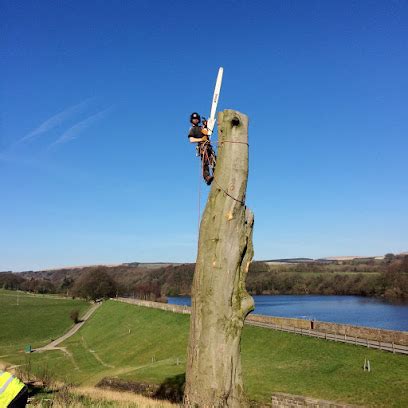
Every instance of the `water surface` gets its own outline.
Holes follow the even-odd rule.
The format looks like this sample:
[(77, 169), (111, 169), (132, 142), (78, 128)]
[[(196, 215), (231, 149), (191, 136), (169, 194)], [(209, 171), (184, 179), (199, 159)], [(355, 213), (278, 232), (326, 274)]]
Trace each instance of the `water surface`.
[[(379, 299), (356, 296), (333, 296), (311, 295), (280, 295), (268, 296), (254, 296), (256, 309), (253, 313), (273, 316), (311, 319), (322, 321), (381, 328), (386, 329), (408, 331), (408, 304), (394, 304), (383, 301)], [(182, 305), (191, 305), (191, 301), (190, 297), (169, 297), (168, 303)]]

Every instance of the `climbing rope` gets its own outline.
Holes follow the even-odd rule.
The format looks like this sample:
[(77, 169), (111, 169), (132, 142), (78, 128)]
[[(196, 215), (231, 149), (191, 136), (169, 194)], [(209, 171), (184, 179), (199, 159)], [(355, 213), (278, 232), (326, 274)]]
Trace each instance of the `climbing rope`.
[[(245, 201), (242, 201), (234, 197), (230, 194), (221, 186), (220, 185), (214, 177), (214, 181), (221, 190), (228, 196), (237, 202), (238, 202), (242, 205), (245, 205)], [(223, 144), (224, 143), (244, 144), (248, 146), (249, 148), (249, 144), (246, 142), (235, 141), (227, 140), (223, 140), (221, 141), (217, 141), (216, 143), (218, 146)]]
[(221, 190), (228, 196), (234, 200), (242, 205), (245, 205), (245, 202), (238, 199), (229, 194), (227, 191), (220, 186), (215, 177), (214, 177), (213, 181), (215, 182), (220, 189)]
[[(198, 231), (200, 227), (201, 213), (201, 180), (204, 176), (204, 164), (206, 159), (209, 166), (214, 170), (215, 162), (216, 161), (214, 151), (212, 151), (211, 158), (208, 156), (207, 145), (211, 146), (210, 141), (206, 141), (201, 145), (199, 147), (199, 153), (201, 161), (200, 165), (201, 175), (200, 173), (199, 184), (198, 211)], [(245, 201), (242, 201), (233, 196), (220, 185), (217, 180), (213, 173), (213, 180), (220, 190), (222, 191), (229, 197), (242, 205), (245, 205)], [(223, 140), (215, 143), (217, 146), (221, 145), (225, 143), (246, 144), (249, 148), (249, 143), (245, 142), (227, 140)]]
[(244, 144), (248, 146), (249, 148), (249, 144), (246, 142), (235, 141), (227, 140), (223, 140), (219, 142), (216, 142), (217, 145), (222, 145), (224, 142), (229, 143)]
[(201, 182), (202, 184), (201, 177), (201, 168), (200, 168), (198, 184), (198, 230), (197, 235), (199, 238), (199, 234), (201, 215)]

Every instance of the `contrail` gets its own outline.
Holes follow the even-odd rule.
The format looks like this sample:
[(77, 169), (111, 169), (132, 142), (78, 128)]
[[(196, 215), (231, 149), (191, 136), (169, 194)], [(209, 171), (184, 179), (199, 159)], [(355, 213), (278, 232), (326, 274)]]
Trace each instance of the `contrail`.
[(80, 133), (92, 124), (103, 117), (106, 113), (112, 109), (112, 107), (103, 110), (83, 120), (71, 127), (66, 131), (55, 141), (48, 147), (50, 148), (58, 144), (65, 143), (69, 141), (78, 137)]
[(74, 106), (70, 107), (59, 113), (51, 117), (45, 121), (38, 127), (19, 140), (16, 144), (25, 142), (38, 136), (58, 126), (69, 118), (76, 113), (79, 112), (88, 105), (93, 98), (89, 98), (84, 101)]

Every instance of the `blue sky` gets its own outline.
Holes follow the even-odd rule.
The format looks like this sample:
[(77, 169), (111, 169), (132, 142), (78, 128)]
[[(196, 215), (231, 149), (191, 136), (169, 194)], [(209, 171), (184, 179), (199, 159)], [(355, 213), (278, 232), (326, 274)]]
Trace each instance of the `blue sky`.
[(202, 193), (202, 209), (208, 189), (199, 179), (199, 162), (187, 138), (189, 114), (194, 110), (208, 116), (218, 66), (224, 66), (224, 78), (218, 110), (234, 108), (250, 116), (250, 170), (247, 203), (255, 213), (255, 259), (349, 255), (377, 255), (408, 250), (408, 157), (408, 74), (408, 3), (404, 1), (244, 1), (236, 0), (192, 3), (185, 1), (64, 1), (18, 2), (1, 0), (0, 87), (0, 270), (22, 270), (71, 265), (141, 261), (194, 262), (197, 244), (198, 188)]

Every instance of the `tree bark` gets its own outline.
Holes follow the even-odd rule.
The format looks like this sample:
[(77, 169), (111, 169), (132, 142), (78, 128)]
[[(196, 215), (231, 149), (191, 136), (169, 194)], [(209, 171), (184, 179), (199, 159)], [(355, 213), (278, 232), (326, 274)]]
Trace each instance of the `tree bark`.
[(246, 317), (254, 308), (253, 300), (246, 290), (245, 285), (246, 276), (253, 256), (252, 233), (254, 220), (253, 213), (244, 205), (248, 175), (248, 117), (232, 109), (219, 113), (218, 136), (219, 146), (215, 176), (200, 226), (198, 252), (192, 290), (192, 308), (184, 400), (184, 405), (188, 407), (244, 407), (248, 405), (244, 394), (241, 368), (240, 347), (241, 331)]

